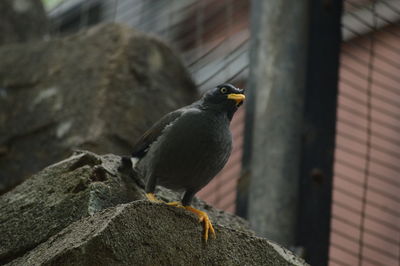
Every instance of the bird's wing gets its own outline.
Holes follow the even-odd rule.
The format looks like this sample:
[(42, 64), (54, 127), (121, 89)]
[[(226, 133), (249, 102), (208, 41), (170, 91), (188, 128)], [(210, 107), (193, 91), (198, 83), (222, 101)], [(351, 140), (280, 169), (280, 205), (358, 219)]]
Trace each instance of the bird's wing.
[(176, 110), (167, 114), (158, 121), (149, 129), (143, 134), (133, 148), (132, 157), (141, 158), (146, 154), (149, 147), (162, 133), (165, 127), (170, 124), (177, 119), (183, 114), (184, 110), (184, 108), (183, 108)]

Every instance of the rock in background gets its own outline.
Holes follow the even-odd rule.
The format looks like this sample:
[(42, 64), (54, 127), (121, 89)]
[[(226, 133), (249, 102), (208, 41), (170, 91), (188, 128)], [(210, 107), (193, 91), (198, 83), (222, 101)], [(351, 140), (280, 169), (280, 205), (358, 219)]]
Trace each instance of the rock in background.
[[(69, 37), (43, 42), (3, 45), (0, 49), (0, 191), (8, 188), (48, 165), (54, 163), (0, 197), (0, 264), (17, 265), (247, 265), (306, 265), (288, 251), (264, 239), (256, 237), (243, 219), (215, 209), (199, 200), (194, 199), (194, 206), (207, 212), (215, 225), (218, 239), (210, 239), (206, 244), (202, 238), (202, 228), (194, 214), (172, 206), (151, 203), (144, 199), (143, 183), (130, 169), (120, 168), (120, 157), (112, 154), (99, 156), (91, 152), (78, 152), (66, 159), (74, 148), (85, 148), (95, 152), (127, 154), (136, 140), (154, 121), (167, 112), (193, 101), (197, 95), (194, 84), (179, 60), (169, 48), (157, 40), (125, 27), (113, 24), (98, 26)], [(156, 194), (165, 201), (177, 201), (181, 195), (159, 187)], [(14, 0), (19, 3), (27, 3), (22, 0)]]
[[(238, 217), (217, 210), (196, 199), (195, 206), (208, 212), (216, 228), (217, 239), (210, 239), (206, 244), (202, 238), (202, 227), (193, 214), (182, 209), (162, 204), (151, 203), (144, 199), (144, 193), (140, 179), (135, 179), (128, 169), (119, 169), (121, 157), (113, 155), (99, 156), (89, 152), (82, 152), (56, 164), (46, 168), (0, 198), (0, 264), (17, 265), (306, 265), (303, 261), (295, 257), (292, 253), (265, 239), (255, 237), (245, 221)], [(156, 193), (167, 201), (176, 200), (179, 195), (162, 188)]]
[(161, 42), (129, 28), (114, 24), (98, 26), (68, 37), (42, 42), (1, 46), (0, 49), (0, 194), (46, 166), (68, 156), (73, 148), (83, 148), (99, 153), (129, 154), (132, 146), (137, 138), (155, 121), (167, 112), (192, 102), (197, 96), (195, 86), (179, 59), (168, 47)]
[(0, 45), (21, 42), (25, 42), (33, 40), (42, 39), (48, 34), (48, 28), (49, 24), (42, 2), (39, 0), (0, 0)]

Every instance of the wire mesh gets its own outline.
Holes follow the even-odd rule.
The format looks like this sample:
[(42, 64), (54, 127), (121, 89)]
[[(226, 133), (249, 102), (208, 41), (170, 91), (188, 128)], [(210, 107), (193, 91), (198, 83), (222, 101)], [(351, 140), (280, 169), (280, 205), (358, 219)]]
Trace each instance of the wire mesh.
[[(342, 20), (343, 41), (341, 56), (335, 156), (330, 257), (329, 265), (400, 265), (400, 151), (400, 9), (400, 0), (344, 0), (345, 11)], [(153, 35), (165, 41), (178, 51), (196, 82), (200, 91), (227, 81), (242, 87), (247, 77), (249, 66), (248, 55), (250, 34), (249, 29), (249, 0), (168, 0), (85, 0), (61, 0), (49, 11), (54, 36), (69, 33), (102, 22), (114, 22), (123, 23)], [(241, 166), (244, 116), (243, 107), (231, 124), (235, 144), (231, 158), (222, 173), (197, 195), (216, 207), (231, 211), (235, 210), (236, 186)]]
[(399, 151), (400, 141), (400, 48), (400, 2), (388, 0), (381, 1), (361, 0), (344, 0), (345, 8), (342, 20), (342, 28), (344, 40), (341, 51), (341, 56), (335, 156), (330, 255), (329, 265), (400, 265), (400, 155)]
[[(59, 0), (48, 12), (52, 20), (51, 30), (55, 36), (70, 33), (103, 22), (114, 22), (126, 24), (136, 29), (153, 35), (166, 42), (179, 53), (196, 83), (200, 92), (224, 82), (229, 82), (242, 87), (248, 74), (249, 64), (248, 60), (249, 32), (249, 0), (222, 0), (218, 1), (208, 0), (167, 0), (155, 0), (151, 1), (135, 0)], [(234, 140), (234, 147), (231, 157), (223, 171), (205, 188), (198, 193), (199, 197), (216, 207), (233, 212), (235, 211), (236, 185), (241, 170), (242, 142), (244, 123), (244, 108), (241, 108), (235, 116), (231, 126)]]

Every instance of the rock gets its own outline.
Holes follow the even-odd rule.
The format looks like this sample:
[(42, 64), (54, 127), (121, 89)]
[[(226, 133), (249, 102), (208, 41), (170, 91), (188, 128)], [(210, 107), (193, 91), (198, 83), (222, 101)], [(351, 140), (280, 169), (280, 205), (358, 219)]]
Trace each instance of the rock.
[[(161, 204), (149, 203), (145, 198), (141, 179), (132, 175), (132, 171), (123, 168), (120, 163), (121, 157), (112, 154), (100, 156), (90, 152), (79, 151), (69, 158), (46, 168), (9, 192), (0, 197), (0, 244), (0, 264), (19, 265), (150, 265), (157, 264), (165, 265), (306, 265), (291, 253), (265, 239), (255, 237), (245, 220), (215, 209), (196, 198), (194, 206), (208, 212), (217, 230), (217, 238), (204, 243), (202, 239), (202, 227), (193, 214), (182, 209)], [(160, 187), (156, 195), (167, 202), (179, 199), (178, 194)]]
[(25, 42), (33, 40), (42, 39), (48, 32), (48, 20), (42, 2), (39, 0), (0, 0), (0, 45), (21, 42)]
[(134, 143), (142, 133), (165, 113), (194, 101), (197, 97), (195, 86), (178, 57), (162, 42), (129, 28), (114, 24), (106, 24), (97, 26), (68, 37), (42, 42), (4, 46), (0, 48), (0, 192), (3, 186), (3, 192), (44, 167), (67, 157), (73, 148), (81, 148), (100, 153), (129, 154)]
[(119, 205), (78, 221), (72, 224), (22, 257), (13, 261), (8, 265), (280, 265), (306, 265), (303, 261), (295, 257), (292, 253), (265, 239), (247, 235), (242, 232), (218, 225), (215, 227), (217, 238), (211, 239), (206, 243), (201, 239), (202, 231), (196, 217), (179, 208), (142, 201)]
[[(113, 207), (113, 210), (109, 209), (105, 215), (94, 219), (107, 223), (111, 221), (105, 221), (106, 217), (110, 217), (126, 207), (130, 214), (137, 212), (137, 208), (143, 208), (144, 213), (148, 208), (149, 214), (139, 214), (150, 217), (154, 211), (164, 213), (158, 219), (165, 219), (164, 214), (169, 213), (183, 217), (188, 216), (180, 228), (185, 228), (188, 222), (193, 223), (194, 215), (191, 219), (191, 214), (177, 208), (162, 205), (157, 207), (139, 200), (145, 199), (143, 188), (143, 183), (140, 179), (128, 174), (127, 169), (119, 169), (121, 157), (112, 154), (101, 156), (88, 152), (79, 152), (65, 160), (50, 166), (28, 179), (13, 190), (0, 197), (0, 257), (0, 264), (12, 261), (35, 249), (42, 243), (52, 243), (50, 238), (73, 223), (85, 217), (91, 216), (107, 208)], [(247, 222), (238, 217), (215, 209), (196, 198), (194, 206), (207, 211), (212, 221), (233, 231), (253, 237), (254, 233), (249, 228)], [(173, 201), (179, 199), (178, 194), (160, 187), (157, 193), (164, 201)], [(194, 236), (200, 237), (201, 226), (195, 222)], [(132, 204), (120, 206), (115, 209), (118, 204), (133, 202)], [(25, 261), (19, 265), (26, 265)], [(162, 210), (164, 207), (167, 211)]]
[[(11, 192), (3, 195), (0, 199), (0, 210), (1, 214), (0, 229), (1, 233), (0, 240), (0, 261), (7, 261), (14, 256), (21, 254), (34, 247), (78, 219), (93, 214), (97, 211), (120, 203), (124, 203), (141, 198), (136, 188), (124, 183), (121, 177), (107, 168), (100, 157), (90, 153), (83, 153), (71, 157), (55, 165), (50, 166), (27, 180)], [(111, 162), (114, 158), (107, 161)]]

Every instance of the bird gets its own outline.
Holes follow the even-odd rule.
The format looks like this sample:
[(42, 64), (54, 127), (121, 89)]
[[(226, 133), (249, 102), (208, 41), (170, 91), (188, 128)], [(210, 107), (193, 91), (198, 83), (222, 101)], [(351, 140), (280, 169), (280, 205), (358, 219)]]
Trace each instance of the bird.
[(129, 162), (131, 168), (135, 169), (145, 180), (145, 191), (147, 199), (153, 202), (163, 202), (155, 196), (155, 187), (159, 185), (184, 194), (180, 202), (169, 202), (168, 205), (183, 208), (195, 214), (203, 225), (203, 238), (206, 242), (211, 234), (216, 237), (214, 228), (206, 212), (197, 209), (191, 206), (192, 200), (195, 194), (212, 180), (217, 175), (227, 162), (232, 149), (232, 136), (229, 126), (234, 114), (243, 103), (245, 97), (243, 89), (237, 88), (231, 84), (225, 83), (209, 90), (196, 102), (166, 114), (143, 134), (134, 146), (131, 157), (123, 157), (123, 162)]

